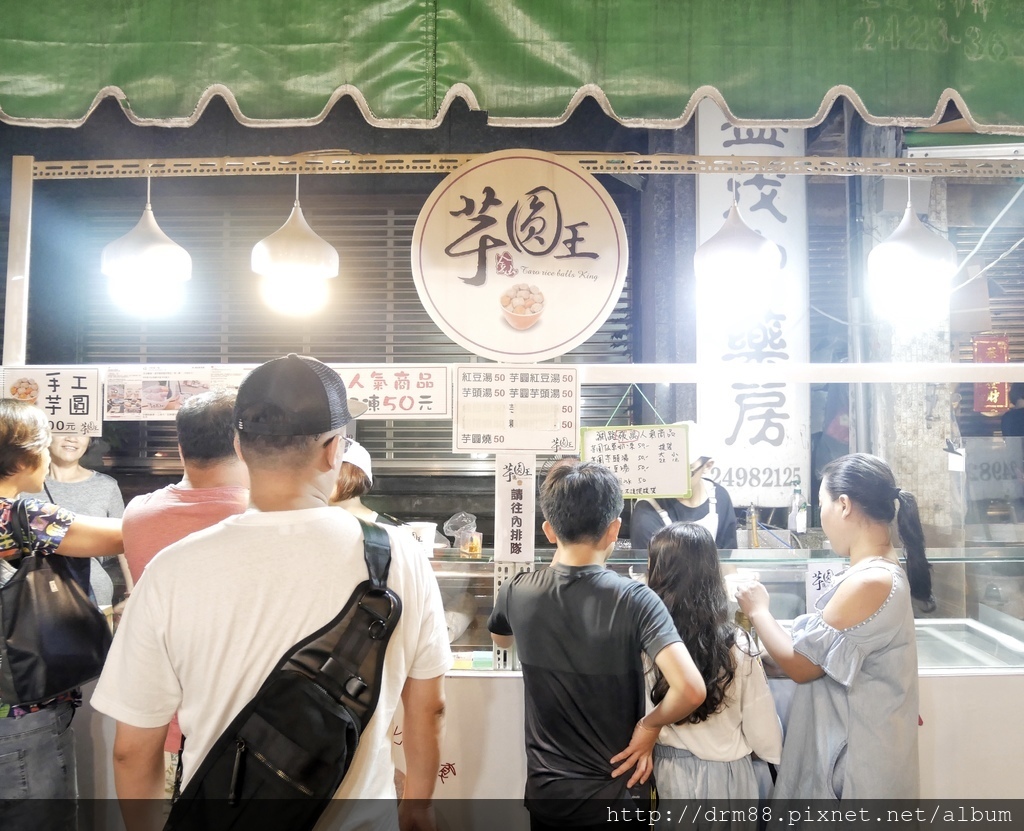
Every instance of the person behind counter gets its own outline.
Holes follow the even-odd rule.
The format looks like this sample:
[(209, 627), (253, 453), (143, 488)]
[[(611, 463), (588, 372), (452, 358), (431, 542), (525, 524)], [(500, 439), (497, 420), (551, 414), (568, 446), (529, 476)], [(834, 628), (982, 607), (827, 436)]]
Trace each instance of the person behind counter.
[[(706, 700), (683, 721), (662, 727), (654, 752), (654, 771), (660, 797), (668, 799), (723, 799), (756, 800), (760, 793), (751, 754), (778, 765), (782, 748), (782, 729), (759, 655), (746, 632), (727, 620), (727, 595), (714, 540), (706, 528), (690, 523), (675, 523), (655, 534), (649, 545), (648, 586), (664, 601), (686, 646), (703, 677), (707, 692)], [(655, 705), (663, 699), (668, 685), (656, 665), (647, 675), (650, 702)]]
[[(683, 498), (637, 499), (634, 505), (630, 520), (630, 533), (631, 547), (635, 550), (646, 550), (650, 540), (657, 531), (676, 522), (693, 522), (706, 528), (713, 535), (717, 548), (730, 550), (737, 548), (737, 522), (733, 503), (726, 489), (706, 476), (714, 467), (714, 459), (708, 456), (698, 456), (691, 461), (690, 470), (691, 495)], [(691, 447), (695, 446), (693, 427), (690, 428)]]
[(1009, 388), (1009, 398), (1010, 408), (1001, 416), (1001, 432), (1004, 437), (1017, 437), (1024, 436), (1024, 383), (1012, 383)]
[[(540, 490), (544, 534), (558, 548), (549, 568), (518, 574), (502, 585), (487, 625), (496, 644), (503, 649), (516, 642), (522, 666), (525, 695), (525, 734), (527, 765), (526, 802), (533, 830), (568, 826), (606, 824), (609, 805), (629, 804), (629, 788), (645, 784), (651, 775), (653, 747), (661, 727), (687, 717), (705, 698), (704, 683), (661, 600), (649, 588), (604, 568), (618, 535), (623, 499), (619, 482), (608, 469), (593, 463), (560, 462), (549, 471)], [(646, 654), (668, 679), (666, 695), (650, 714), (644, 714), (642, 654)]]
[[(73, 731), (70, 726), (76, 706), (80, 703), (80, 693), (75, 691), (36, 705), (21, 707), (0, 701), (0, 761), (0, 801), (5, 831), (73, 827), (76, 812), (77, 784)], [(118, 554), (122, 551), (121, 520), (78, 516), (54, 504), (31, 498), (15, 499), (20, 492), (40, 492), (50, 463), (49, 447), (51, 438), (42, 409), (14, 399), (1, 399), (0, 404), (0, 557), (11, 557), (17, 554), (11, 530), (11, 515), (21, 501), (27, 506), (32, 533), (36, 536), (38, 549), (47, 555), (55, 553), (68, 557), (92, 557)]]
[[(919, 787), (918, 732), (918, 666), (912, 598), (931, 598), (931, 579), (916, 499), (896, 485), (892, 471), (882, 459), (866, 454), (845, 455), (825, 466), (820, 491), (821, 525), (835, 553), (850, 559), (850, 565), (821, 597), (813, 611), (794, 620), (790, 636), (771, 615), (765, 588), (757, 581), (737, 587), (737, 602), (752, 622), (768, 654), (798, 686), (793, 699), (774, 799), (917, 799)], [(890, 526), (895, 516), (906, 555), (907, 569), (904, 573), (892, 544)]]
[[(81, 516), (121, 518), (124, 511), (124, 502), (116, 480), (105, 474), (85, 468), (80, 462), (90, 446), (89, 437), (73, 434), (55, 434), (50, 443), (50, 464), (41, 492), (21, 494), (27, 498), (34, 498), (61, 506)], [(70, 574), (100, 607), (112, 605), (114, 593), (113, 582), (100, 561), (94, 558), (80, 559), (70, 558), (68, 562)], [(126, 592), (131, 593), (133, 581), (123, 555), (118, 555), (118, 562), (124, 579)]]

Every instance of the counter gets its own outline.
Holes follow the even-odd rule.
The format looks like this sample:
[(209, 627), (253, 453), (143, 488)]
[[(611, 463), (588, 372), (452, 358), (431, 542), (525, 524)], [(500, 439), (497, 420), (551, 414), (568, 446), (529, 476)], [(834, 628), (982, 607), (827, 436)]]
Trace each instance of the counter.
[[(1024, 623), (1017, 614), (1024, 604), (1024, 549), (930, 549), (938, 609), (917, 621), (921, 718), (921, 798), (1008, 798), (1021, 796), (1019, 770), (1024, 761), (1024, 725), (1016, 715), (1024, 698)], [(496, 669), (486, 622), (492, 606), (497, 571), (486, 550), (481, 560), (460, 559), (457, 552), (443, 552), (432, 561), (446, 607), (457, 663), (447, 678), (448, 718), (437, 796), (446, 799), (519, 799), (524, 791), (526, 768), (523, 740), (523, 694), (521, 672)], [(772, 593), (773, 612), (788, 618), (804, 612), (806, 577), (810, 568), (843, 566), (830, 551), (755, 550), (723, 552), (723, 571), (743, 567), (757, 571)], [(91, 709), (87, 687), (84, 705), (74, 722), (78, 744), (80, 793), (84, 796), (114, 797), (111, 757), (114, 723)], [(646, 571), (645, 558), (618, 551), (609, 566), (620, 573), (642, 579)], [(772, 679), (777, 707), (785, 722), (793, 684), (787, 679)], [(392, 734), (396, 761), (401, 765), (401, 715)], [(97, 802), (96, 811), (117, 809)], [(507, 565), (498, 570), (507, 577)]]
[[(1016, 713), (1024, 696), (1024, 623), (1014, 614), (1024, 603), (1024, 548), (993, 550), (965, 549), (929, 549), (938, 609), (916, 621), (919, 661), (921, 730), (919, 738), (922, 798), (1010, 798), (1022, 795), (1018, 770), (1024, 759), (1024, 728), (1019, 719), (1001, 717)], [(522, 794), (525, 779), (522, 684), (519, 672), (479, 668), (491, 647), (486, 622), (492, 606), (495, 565), (488, 561), (459, 559), (456, 552), (447, 552), (433, 563), (446, 603), (464, 625), (452, 645), (463, 669), (453, 671), (448, 677), (448, 732), (442, 757), (450, 772), (438, 786), (439, 798), (515, 798)], [(771, 593), (773, 613), (786, 620), (805, 612), (807, 572), (823, 567), (842, 568), (843, 562), (827, 550), (753, 549), (722, 552), (723, 572), (742, 567), (757, 571)], [(646, 560), (628, 551), (617, 551), (608, 566), (623, 574), (642, 579), (646, 572)], [(785, 724), (794, 683), (786, 679), (771, 679), (777, 707)]]

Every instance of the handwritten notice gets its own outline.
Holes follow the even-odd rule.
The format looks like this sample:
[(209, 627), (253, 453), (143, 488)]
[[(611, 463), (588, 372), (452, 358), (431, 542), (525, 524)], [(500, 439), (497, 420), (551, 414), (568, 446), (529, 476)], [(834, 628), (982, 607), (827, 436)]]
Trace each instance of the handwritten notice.
[(688, 434), (687, 425), (649, 425), (620, 428), (586, 428), (582, 430), (582, 459), (604, 465), (620, 480), (625, 498), (640, 498), (661, 496), (688, 497), (690, 493)]

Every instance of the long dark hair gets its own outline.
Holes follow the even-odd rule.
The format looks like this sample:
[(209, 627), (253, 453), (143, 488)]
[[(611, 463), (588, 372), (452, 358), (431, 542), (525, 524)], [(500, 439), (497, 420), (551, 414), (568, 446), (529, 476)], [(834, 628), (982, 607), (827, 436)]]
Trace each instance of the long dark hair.
[(906, 558), (906, 567), (911, 595), (921, 601), (930, 601), (932, 597), (931, 567), (926, 557), (924, 535), (916, 499), (912, 494), (897, 487), (893, 472), (886, 462), (873, 455), (858, 453), (841, 457), (827, 464), (822, 471), (823, 485), (833, 500), (844, 494), (870, 518), (888, 524), (896, 518), (897, 528)]
[[(707, 688), (706, 700), (680, 724), (702, 722), (723, 708), (726, 693), (735, 676), (736, 667), (730, 651), (735, 641), (735, 626), (727, 621), (727, 597), (719, 565), (718, 551), (713, 538), (706, 528), (691, 523), (677, 522), (661, 530), (652, 537), (648, 547), (649, 564), (648, 585), (664, 602), (685, 645), (701, 673)], [(655, 705), (664, 698), (668, 689), (668, 683), (655, 665), (651, 700)]]

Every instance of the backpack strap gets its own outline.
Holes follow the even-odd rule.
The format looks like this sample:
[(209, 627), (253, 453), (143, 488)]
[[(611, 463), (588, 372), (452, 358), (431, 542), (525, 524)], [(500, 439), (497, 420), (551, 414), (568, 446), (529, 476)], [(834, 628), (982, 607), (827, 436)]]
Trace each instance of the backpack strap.
[(665, 527), (667, 527), (673, 523), (668, 513), (660, 504), (656, 499), (650, 498), (645, 498), (637, 500), (638, 503), (643, 503), (648, 505), (654, 509), (661, 519)]
[(391, 560), (390, 539), (386, 531), (378, 525), (359, 519), (363, 534), (364, 544), (364, 559), (373, 589), (385, 590), (390, 568)]

